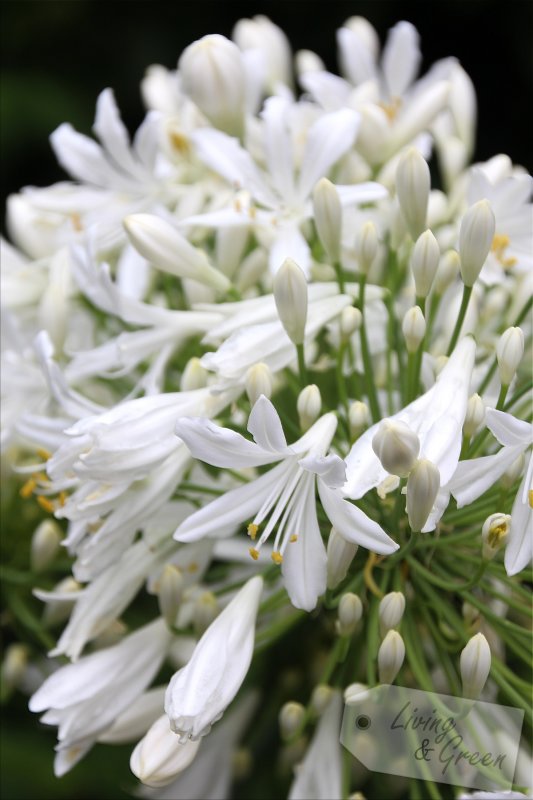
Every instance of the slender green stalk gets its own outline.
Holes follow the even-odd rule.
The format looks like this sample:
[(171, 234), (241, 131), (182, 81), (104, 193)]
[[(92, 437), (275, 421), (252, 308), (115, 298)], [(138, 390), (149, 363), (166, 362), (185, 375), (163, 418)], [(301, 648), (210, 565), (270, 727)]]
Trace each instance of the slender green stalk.
[(463, 294), (459, 312), (447, 352), (447, 356), (450, 356), (455, 347), (459, 337), (466, 313), (472, 292), (472, 287), (463, 286)]
[(303, 388), (308, 385), (307, 369), (305, 363), (304, 346), (303, 343), (296, 345), (298, 365), (301, 388)]
[(373, 373), (373, 369), (368, 342), (366, 329), (365, 310), (365, 298), (366, 276), (361, 274), (359, 280), (359, 298), (358, 302), (362, 317), (362, 323), (359, 331), (360, 333), (361, 349), (365, 375), (364, 374), (366, 391), (373, 422), (377, 422), (381, 417), (381, 413), (377, 396)]

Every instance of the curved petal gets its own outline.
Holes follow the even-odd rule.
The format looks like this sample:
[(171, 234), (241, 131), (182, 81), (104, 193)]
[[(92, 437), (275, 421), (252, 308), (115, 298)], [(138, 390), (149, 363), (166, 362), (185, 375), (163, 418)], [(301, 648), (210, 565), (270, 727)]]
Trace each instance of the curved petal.
[(184, 441), (193, 456), (198, 459), (217, 467), (238, 468), (263, 465), (280, 459), (280, 455), (264, 449), (260, 445), (249, 441), (240, 434), (217, 425), (207, 418), (183, 417), (176, 421), (174, 431), (178, 437)]
[(399, 545), (390, 538), (377, 523), (372, 520), (361, 510), (338, 495), (335, 490), (329, 488), (320, 478), (318, 484), (319, 496), (325, 511), (333, 526), (345, 539), (360, 545), (373, 552), (383, 554), (389, 554), (398, 549)]
[(419, 46), (420, 37), (415, 27), (410, 22), (400, 21), (389, 32), (382, 56), (382, 68), (390, 97), (401, 97), (414, 80), (418, 72), (421, 59), (421, 54)]
[(508, 542), (506, 548), (504, 562), (507, 574), (511, 576), (516, 574), (526, 567), (533, 558), (533, 509), (529, 495), (532, 489), (533, 465), (533, 456), (531, 456), (529, 466), (515, 499), (511, 514), (511, 524)]
[(263, 450), (271, 451), (280, 455), (288, 451), (287, 444), (279, 416), (275, 408), (269, 399), (265, 396), (261, 395), (256, 402), (253, 407), (249, 417), (247, 428), (252, 435), (255, 441)]
[(334, 454), (330, 454), (326, 456), (309, 455), (298, 461), (302, 468), (317, 475), (331, 488), (340, 488), (345, 483), (346, 477), (346, 466), (344, 461), (338, 456)]
[(522, 445), (513, 447), (504, 447), (496, 454), (463, 461), (459, 463), (452, 479), (447, 486), (457, 501), (458, 509), (473, 502), (492, 486), (514, 462), (523, 451)]
[(519, 419), (508, 413), (490, 408), (486, 409), (486, 425), (502, 445), (507, 446), (521, 445), (525, 448), (531, 441), (533, 437), (533, 426), (529, 423), (523, 420)]

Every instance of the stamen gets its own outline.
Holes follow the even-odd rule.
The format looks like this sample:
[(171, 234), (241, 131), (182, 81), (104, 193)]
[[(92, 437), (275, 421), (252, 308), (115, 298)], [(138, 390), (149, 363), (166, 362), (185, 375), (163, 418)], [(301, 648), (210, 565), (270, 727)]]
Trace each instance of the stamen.
[(34, 478), (29, 478), (24, 484), (21, 488), (19, 492), (20, 496), (24, 499), (28, 499), (33, 493), (36, 488), (37, 488), (37, 484)]
[(298, 535), (296, 534), (292, 534), (289, 540), (292, 543), (294, 543), (298, 541)]
[(258, 560), (259, 556), (259, 552), (257, 549), (253, 548), (249, 548), (249, 553), (253, 560)]
[(53, 514), (55, 511), (55, 507), (53, 502), (49, 498), (42, 495), (38, 495), (36, 499), (40, 507), (47, 512)]
[(283, 561), (283, 556), (280, 551), (275, 551), (271, 554), (271, 558), (273, 562), (277, 565), (281, 565)]
[(510, 237), (504, 234), (496, 234), (493, 239), (491, 247), (491, 251), (494, 253), (501, 266), (505, 269), (513, 267), (518, 262), (515, 257), (505, 257), (505, 251), (510, 244)]
[(530, 508), (533, 508), (533, 489), (530, 489), (528, 492), (528, 499)]
[(252, 523), (251, 523), (247, 526), (247, 530), (248, 534), (252, 540), (255, 540), (259, 529), (259, 525)]

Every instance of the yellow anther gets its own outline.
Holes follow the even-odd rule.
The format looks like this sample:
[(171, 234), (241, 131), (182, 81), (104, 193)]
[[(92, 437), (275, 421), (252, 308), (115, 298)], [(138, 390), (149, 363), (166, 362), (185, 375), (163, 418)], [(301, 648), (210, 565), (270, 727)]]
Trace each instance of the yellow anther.
[(283, 556), (281, 552), (275, 551), (271, 554), (271, 559), (275, 564), (279, 565), (281, 564), (283, 560)]
[(253, 548), (249, 548), (249, 553), (253, 560), (258, 560), (259, 556), (259, 552), (257, 549)]
[(42, 472), (37, 472), (39, 473), (34, 473), (33, 478), (40, 483), (44, 483), (47, 484), (50, 482), (46, 473)]
[(47, 512), (52, 514), (55, 510), (54, 504), (49, 498), (42, 495), (38, 495), (36, 499), (40, 507)]
[(72, 213), (71, 212), (70, 217), (73, 227), (76, 232), (80, 232), (83, 230), (83, 226), (81, 218), (79, 214), (77, 213)]
[(59, 506), (64, 507), (68, 498), (67, 492), (63, 490), (59, 493), (58, 498)]
[(189, 573), (193, 573), (197, 572), (199, 568), (197, 563), (196, 562), (192, 562), (187, 565), (187, 570)]
[(533, 489), (530, 489), (528, 492), (528, 499), (529, 505), (532, 509), (533, 507)]
[(500, 524), (495, 525), (490, 528), (489, 533), (487, 539), (489, 546), (494, 549), (498, 548), (500, 540), (506, 536), (508, 532), (509, 528), (508, 524), (505, 522)]
[(36, 481), (32, 478), (28, 479), (21, 488), (19, 494), (23, 499), (27, 499), (31, 496), (35, 489), (36, 489), (37, 485)]
[(293, 534), (292, 536), (291, 534), (290, 541), (292, 543), (297, 542), (298, 538), (298, 536), (297, 534)]
[(248, 534), (252, 540), (255, 540), (258, 532), (259, 527), (257, 524), (251, 523), (247, 526), (247, 530)]
[(188, 156), (190, 152), (190, 143), (187, 137), (181, 133), (177, 131), (173, 131), (169, 133), (169, 138), (172, 146), (180, 155), (184, 156)]
[(496, 234), (493, 239), (491, 246), (491, 250), (495, 255), (500, 264), (506, 269), (512, 267), (517, 263), (517, 259), (514, 257), (505, 257), (505, 251), (510, 244), (510, 237), (504, 234)]
[(46, 461), (50, 459), (52, 454), (47, 450), (43, 448), (37, 448), (36, 452), (39, 457)]

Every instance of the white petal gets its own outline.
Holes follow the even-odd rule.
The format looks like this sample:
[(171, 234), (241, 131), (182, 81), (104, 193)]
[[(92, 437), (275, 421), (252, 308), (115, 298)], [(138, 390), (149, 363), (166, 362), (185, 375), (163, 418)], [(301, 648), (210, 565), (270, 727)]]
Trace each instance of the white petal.
[(309, 92), (315, 101), (327, 111), (332, 111), (341, 108), (346, 105), (352, 88), (348, 82), (341, 78), (326, 71), (307, 72), (298, 79), (305, 90)]
[(519, 419), (508, 413), (490, 408), (486, 409), (486, 425), (502, 445), (507, 446), (521, 445), (525, 448), (531, 442), (533, 435), (533, 426), (529, 423), (523, 420)]
[(99, 96), (97, 101), (95, 122), (92, 129), (97, 134), (105, 148), (114, 161), (125, 173), (142, 179), (146, 178), (146, 174), (142, 166), (132, 157), (128, 132), (121, 119), (112, 90), (107, 88)]
[(415, 27), (409, 22), (403, 21), (396, 24), (390, 31), (383, 51), (382, 62), (383, 70), (390, 97), (401, 97), (414, 80), (418, 72), (421, 59), (419, 44), (420, 37)]
[(311, 264), (311, 254), (309, 245), (300, 231), (297, 223), (280, 225), (275, 231), (275, 236), (270, 246), (269, 257), (269, 265), (272, 275), (275, 275), (287, 257), (293, 259), (308, 277)]
[(69, 123), (63, 123), (50, 136), (51, 144), (57, 159), (63, 168), (74, 178), (82, 182), (101, 186), (105, 186), (109, 178), (111, 171), (98, 144), (87, 136), (77, 133)]
[(246, 439), (240, 434), (220, 426), (205, 418), (184, 417), (177, 420), (174, 430), (177, 436), (183, 440), (193, 456), (214, 466), (221, 467), (238, 468), (263, 465), (280, 459), (279, 453), (273, 453)]
[(356, 112), (345, 108), (338, 111), (327, 114), (314, 122), (308, 132), (305, 150), (302, 163), (298, 188), (299, 197), (303, 201), (309, 196), (317, 181), (322, 177), (328, 175), (331, 168), (352, 146), (356, 137), (361, 116)]
[(277, 96), (273, 96), (266, 100), (261, 116), (264, 121), (264, 143), (267, 162), (273, 185), (287, 204), (292, 204), (294, 197), (294, 162), (291, 137), (287, 125), (290, 105), (287, 99)]
[(319, 495), (325, 511), (333, 527), (347, 540), (362, 546), (375, 553), (386, 554), (392, 553), (400, 547), (383, 530), (378, 524), (372, 520), (362, 511), (354, 505), (343, 499), (334, 489), (330, 489), (324, 482), (319, 479), (318, 484)]
[(459, 508), (470, 504), (491, 487), (505, 472), (513, 463), (523, 451), (524, 447), (519, 444), (512, 447), (504, 447), (496, 454), (459, 462), (455, 472), (447, 487), (456, 499)]
[(327, 456), (321, 456), (309, 455), (302, 459), (298, 463), (303, 469), (320, 476), (323, 481), (331, 488), (339, 488), (345, 483), (346, 477), (346, 466), (344, 461), (338, 456), (334, 454), (330, 454)]
[(504, 562), (507, 574), (511, 576), (517, 574), (529, 564), (533, 557), (533, 511), (528, 494), (533, 488), (532, 483), (533, 457), (531, 455), (529, 465), (515, 499), (511, 514), (511, 525), (508, 542), (506, 546)]
[(249, 417), (247, 428), (252, 435), (256, 443), (264, 450), (280, 454), (284, 453), (287, 449), (287, 443), (279, 416), (271, 401), (262, 394), (256, 402), (253, 407)]
[(336, 188), (343, 206), (354, 204), (370, 203), (384, 198), (388, 196), (388, 191), (385, 186), (375, 182), (365, 182), (360, 184), (350, 185), (342, 185), (336, 184)]
[(342, 67), (352, 83), (356, 86), (376, 77), (376, 70), (374, 60), (370, 51), (366, 46), (364, 41), (356, 32), (342, 26), (337, 32), (337, 41), (340, 53), (340, 58)]

